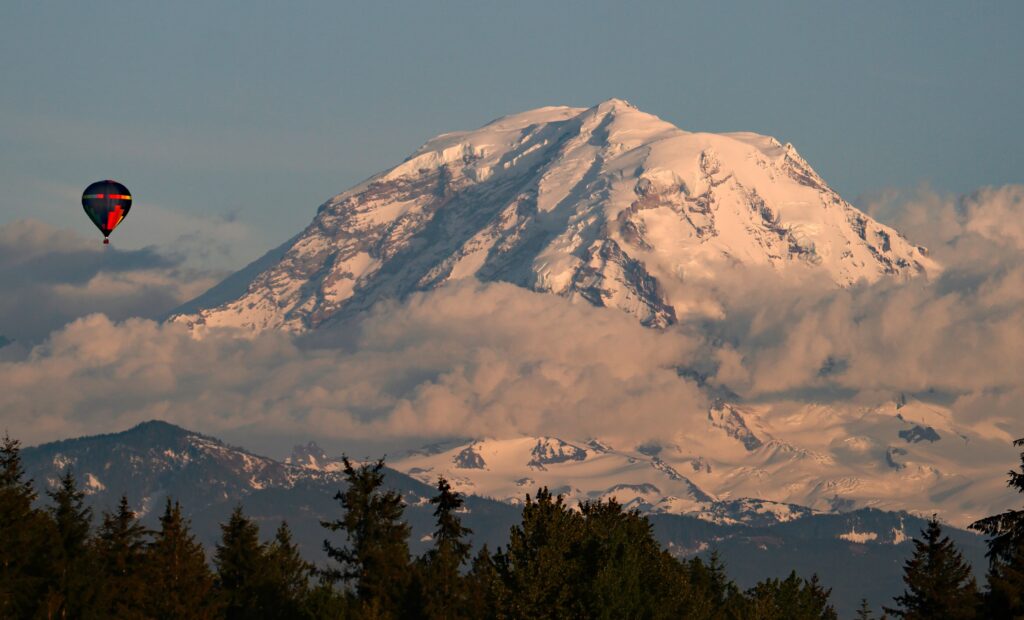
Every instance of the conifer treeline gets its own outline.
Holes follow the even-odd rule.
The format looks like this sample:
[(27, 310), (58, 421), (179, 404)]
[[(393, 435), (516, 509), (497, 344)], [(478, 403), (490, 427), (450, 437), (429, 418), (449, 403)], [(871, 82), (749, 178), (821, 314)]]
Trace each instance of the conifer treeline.
[[(419, 558), (411, 556), (401, 496), (384, 488), (384, 461), (356, 466), (344, 459), (347, 488), (336, 495), (341, 508), (340, 518), (322, 523), (330, 537), (323, 543), (331, 564), (317, 568), (303, 559), (284, 522), (270, 542), (261, 542), (258, 526), (237, 507), (224, 525), (210, 565), (178, 503), (168, 500), (156, 531), (141, 527), (126, 498), (93, 529), (93, 516), (70, 470), (65, 473), (43, 509), (35, 507), (36, 495), (21, 466), (18, 442), (5, 437), (0, 447), (0, 618), (258, 619), (265, 618), (659, 618), (801, 620), (837, 618), (828, 590), (813, 576), (809, 581), (792, 573), (785, 579), (767, 579), (743, 592), (729, 579), (715, 553), (708, 559), (677, 560), (656, 542), (647, 518), (612, 501), (588, 502), (574, 510), (544, 488), (526, 498), (520, 523), (511, 528), (508, 545), (492, 552), (485, 546), (472, 556), (469, 529), (462, 524), (463, 499), (441, 478), (433, 502), (436, 521), (431, 548)], [(905, 591), (886, 612), (907, 619), (1014, 618), (1024, 614), (1024, 535), (1010, 527), (1024, 525), (1024, 511), (1010, 512), (974, 524), (993, 537), (988, 587), (980, 592), (969, 567), (933, 517), (905, 566)], [(1010, 484), (1024, 492), (1024, 474), (1014, 474)], [(866, 600), (856, 617), (873, 618)]]

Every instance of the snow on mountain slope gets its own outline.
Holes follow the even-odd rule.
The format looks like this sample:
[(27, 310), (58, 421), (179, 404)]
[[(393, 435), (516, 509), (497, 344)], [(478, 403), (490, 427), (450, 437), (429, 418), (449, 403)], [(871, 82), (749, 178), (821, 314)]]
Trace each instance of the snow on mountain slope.
[(427, 483), (435, 481), (438, 475), (445, 475), (457, 490), (470, 494), (481, 495), (514, 503), (520, 502), (526, 493), (534, 494), (539, 486), (546, 486), (579, 501), (616, 496), (626, 506), (651, 508), (664, 498), (671, 498), (679, 507), (695, 510), (713, 499), (683, 475), (655, 457), (620, 452), (595, 444), (579, 444), (546, 437), (538, 438), (523, 437), (503, 440), (493, 439), (479, 440), (447, 451), (428, 455), (414, 454), (393, 464), (395, 468)]
[(517, 503), (543, 485), (575, 502), (614, 497), (626, 506), (650, 513), (685, 514), (720, 523), (761, 524), (783, 522), (818, 512), (842, 512), (864, 507), (915, 512), (926, 516), (938, 511), (944, 519), (961, 526), (1005, 508), (1011, 500), (995, 472), (1014, 458), (1007, 434), (954, 425), (943, 407), (905, 398), (877, 407), (783, 403), (741, 407), (720, 403), (710, 408), (704, 427), (691, 427), (641, 444), (616, 442), (614, 438), (579, 440), (528, 437), (480, 440), (413, 453), (391, 464), (398, 470), (429, 484), (444, 475), (461, 492)]
[(247, 272), (248, 288), (232, 296), (221, 291), (187, 307), (173, 319), (199, 326), (306, 331), (338, 315), (364, 309), (383, 297), (399, 297), (461, 278), (504, 281), (626, 311), (647, 325), (665, 326), (685, 315), (716, 315), (719, 311), (713, 299), (695, 292), (698, 284), (713, 281), (718, 271), (738, 265), (769, 266), (782, 273), (815, 275), (841, 286), (890, 275), (912, 276), (937, 268), (924, 251), (843, 201), (788, 144), (752, 133), (711, 134), (686, 132), (621, 100), (611, 99), (591, 108), (547, 107), (501, 118), (477, 130), (444, 134), (427, 142), (406, 161), (327, 201), (301, 234)]

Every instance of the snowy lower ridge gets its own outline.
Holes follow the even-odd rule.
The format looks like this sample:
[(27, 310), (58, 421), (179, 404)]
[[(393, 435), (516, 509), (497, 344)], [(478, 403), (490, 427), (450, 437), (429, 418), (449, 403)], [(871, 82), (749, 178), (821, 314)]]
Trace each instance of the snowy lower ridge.
[[(783, 404), (744, 407), (722, 403), (712, 406), (700, 422), (656, 440), (586, 439), (543, 437), (488, 438), (434, 445), (389, 463), (393, 468), (430, 485), (445, 476), (459, 492), (518, 504), (542, 486), (565, 496), (572, 503), (611, 498), (646, 513), (688, 515), (721, 524), (770, 525), (822, 513), (838, 513), (866, 507), (928, 515), (935, 512), (948, 522), (962, 526), (1008, 507), (1014, 499), (1005, 489), (1002, 473), (1014, 457), (1007, 434), (997, 429), (957, 427), (942, 406), (901, 398), (879, 406)], [(314, 446), (306, 446), (289, 461), (328, 472), (338, 465)], [(850, 542), (868, 542), (855, 530), (847, 535)]]

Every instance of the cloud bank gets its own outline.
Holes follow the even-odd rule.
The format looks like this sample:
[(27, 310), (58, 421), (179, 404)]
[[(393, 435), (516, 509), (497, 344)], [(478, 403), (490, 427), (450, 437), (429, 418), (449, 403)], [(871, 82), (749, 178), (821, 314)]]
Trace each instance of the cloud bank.
[(183, 327), (125, 316), (150, 316), (205, 288), (172, 260), (147, 251), (116, 254), (116, 265), (69, 234), (33, 224), (0, 228), (0, 278), (25, 300), (5, 298), (0, 308), (0, 334), (21, 323), (12, 317), (27, 315), (32, 334), (87, 311), (96, 312), (58, 330), (24, 356), (0, 362), (0, 423), (28, 443), (122, 428), (156, 417), (206, 432), (256, 436), (295, 435), (342, 440), (546, 434), (577, 438), (626, 433), (641, 439), (678, 432), (705, 415), (713, 394), (679, 373), (677, 367), (697, 368), (709, 383), (755, 402), (843, 399), (868, 403), (904, 392), (943, 398), (961, 424), (989, 424), (1015, 436), (1024, 436), (1019, 406), (1024, 396), (1024, 186), (1006, 186), (959, 198), (926, 193), (882, 196), (868, 209), (929, 248), (945, 270), (930, 280), (890, 281), (838, 290), (804, 282), (782, 282), (740, 269), (719, 279), (713, 291), (727, 318), (711, 323), (678, 326), (663, 332), (642, 328), (630, 316), (503, 284), (461, 283), (378, 307), (359, 321), (301, 338), (272, 333), (244, 339), (225, 332), (194, 340)]
[(100, 314), (86, 317), (55, 333), (24, 360), (0, 363), (0, 409), (9, 431), (31, 442), (124, 427), (155, 417), (210, 432), (293, 433), (299, 429), (311, 436), (342, 438), (560, 433), (578, 437), (612, 431), (625, 425), (650, 434), (664, 425), (665, 418), (702, 410), (707, 404), (694, 383), (679, 378), (673, 365), (696, 349), (698, 343), (682, 334), (662, 334), (640, 327), (631, 317), (503, 284), (465, 283), (414, 297), (405, 304), (381, 306), (356, 326), (301, 340), (273, 333), (245, 339), (221, 332), (197, 341), (182, 326), (138, 319), (115, 322)]
[(741, 278), (722, 287), (728, 318), (712, 327), (725, 345), (713, 354), (719, 361), (716, 379), (750, 398), (771, 399), (831, 387), (866, 395), (902, 392), (938, 392), (954, 401), (954, 410), (962, 423), (988, 417), (1019, 437), (1024, 435), (1024, 423), (1019, 405), (1024, 399), (1024, 185), (984, 189), (965, 197), (955, 198), (922, 191), (910, 197), (891, 193), (868, 207), (869, 211), (930, 248), (932, 256), (946, 268), (930, 281), (919, 279), (904, 282), (892, 281), (838, 290), (787, 287), (778, 283)]

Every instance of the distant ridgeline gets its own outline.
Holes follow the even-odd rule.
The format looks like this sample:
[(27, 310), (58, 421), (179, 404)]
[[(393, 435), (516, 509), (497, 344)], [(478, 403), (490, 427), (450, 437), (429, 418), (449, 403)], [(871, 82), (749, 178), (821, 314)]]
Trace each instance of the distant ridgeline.
[[(1013, 578), (1024, 566), (1017, 512), (980, 524), (1000, 543), (988, 590), (975, 586), (967, 556), (981, 574), (981, 538), (904, 514), (865, 510), (847, 514), (811, 515), (772, 525), (726, 525), (678, 515), (640, 515), (609, 498), (572, 507), (544, 488), (525, 495), (520, 507), (457, 494), (442, 477), (433, 488), (374, 463), (354, 464), (344, 460), (332, 471), (319, 471), (261, 457), (171, 425), (154, 422), (121, 433), (64, 441), (21, 450), (15, 440), (6, 440), (1, 450), (0, 531), (4, 537), (0, 617), (32, 617), (36, 615), (174, 617), (550, 617), (829, 618), (852, 615), (863, 597), (871, 602), (862, 612), (885, 605), (903, 610), (928, 609), (933, 604), (982, 617), (1024, 592)], [(941, 593), (920, 585), (943, 584)]]

